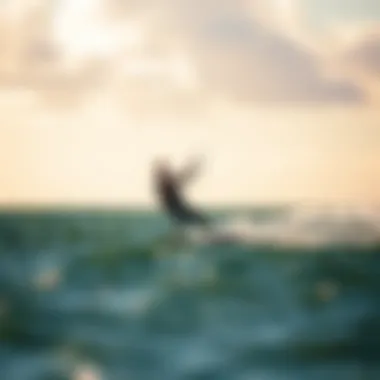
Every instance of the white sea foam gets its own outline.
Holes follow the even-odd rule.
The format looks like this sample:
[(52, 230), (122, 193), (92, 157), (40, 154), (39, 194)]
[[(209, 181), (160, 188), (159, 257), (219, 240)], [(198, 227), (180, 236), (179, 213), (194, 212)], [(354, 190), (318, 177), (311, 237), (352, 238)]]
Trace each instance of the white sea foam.
[(276, 244), (282, 246), (310, 246), (343, 245), (356, 246), (380, 243), (380, 211), (375, 209), (338, 207), (334, 208), (317, 207), (309, 208), (296, 208), (286, 218), (273, 218), (269, 220), (259, 222), (248, 216), (238, 216), (219, 223), (215, 231), (210, 232), (193, 229), (189, 235), (193, 241), (201, 243), (224, 241), (236, 241), (240, 243), (257, 244)]

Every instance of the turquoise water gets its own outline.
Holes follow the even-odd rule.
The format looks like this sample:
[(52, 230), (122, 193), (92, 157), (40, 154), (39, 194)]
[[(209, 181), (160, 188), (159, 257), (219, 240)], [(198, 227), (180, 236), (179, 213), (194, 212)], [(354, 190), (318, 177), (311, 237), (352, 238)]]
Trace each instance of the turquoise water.
[[(168, 241), (163, 239), (170, 227), (165, 219), (157, 214), (127, 211), (3, 212), (0, 216), (0, 378), (6, 380), (129, 380), (160, 379), (303, 380), (323, 379), (364, 380), (380, 379), (380, 253), (376, 245), (366, 247), (308, 246), (293, 248), (278, 245), (240, 244), (198, 245), (182, 241)], [(251, 211), (256, 220), (283, 218), (283, 212), (268, 210)]]

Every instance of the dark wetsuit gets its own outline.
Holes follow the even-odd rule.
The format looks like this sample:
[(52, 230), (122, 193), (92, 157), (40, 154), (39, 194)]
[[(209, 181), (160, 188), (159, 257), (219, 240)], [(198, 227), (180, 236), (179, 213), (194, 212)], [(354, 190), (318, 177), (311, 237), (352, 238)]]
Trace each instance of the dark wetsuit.
[(207, 224), (207, 219), (202, 215), (190, 207), (182, 196), (181, 189), (183, 184), (180, 179), (175, 177), (175, 175), (169, 172), (158, 172), (155, 176), (156, 191), (160, 202), (164, 209), (169, 215), (174, 222), (181, 224)]

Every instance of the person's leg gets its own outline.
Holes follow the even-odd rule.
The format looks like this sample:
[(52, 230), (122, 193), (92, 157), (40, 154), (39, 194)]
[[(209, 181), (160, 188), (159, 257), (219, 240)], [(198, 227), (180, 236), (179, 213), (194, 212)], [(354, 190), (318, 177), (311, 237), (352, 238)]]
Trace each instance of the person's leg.
[(181, 229), (183, 232), (187, 227), (196, 226), (202, 227), (208, 230), (211, 229), (212, 221), (209, 217), (196, 210), (189, 208), (183, 208), (176, 210), (176, 214), (172, 214), (172, 220), (174, 225), (176, 229)]
[(209, 232), (212, 228), (212, 223), (211, 219), (207, 216), (196, 211), (190, 211), (192, 212), (187, 215), (189, 224), (199, 226), (203, 228)]

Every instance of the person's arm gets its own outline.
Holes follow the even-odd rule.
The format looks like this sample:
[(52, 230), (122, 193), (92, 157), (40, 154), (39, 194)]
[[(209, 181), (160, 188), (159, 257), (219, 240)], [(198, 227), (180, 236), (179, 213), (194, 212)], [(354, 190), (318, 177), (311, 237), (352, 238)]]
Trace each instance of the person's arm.
[(198, 160), (194, 160), (189, 163), (185, 166), (177, 173), (176, 177), (178, 181), (181, 185), (185, 185), (186, 184), (190, 181), (194, 179), (194, 178), (199, 172), (201, 163), (199, 158)]

